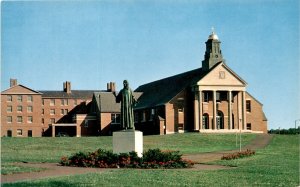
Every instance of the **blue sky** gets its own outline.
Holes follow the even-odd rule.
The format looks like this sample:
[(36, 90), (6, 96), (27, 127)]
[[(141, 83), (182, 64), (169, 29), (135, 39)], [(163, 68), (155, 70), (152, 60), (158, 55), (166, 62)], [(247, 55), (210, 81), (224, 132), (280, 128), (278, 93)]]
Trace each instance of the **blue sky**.
[(63, 82), (68, 80), (72, 82), (72, 89), (90, 89), (95, 90), (106, 89), (106, 83), (112, 81), (116, 82), (117, 90), (121, 88), (122, 80), (128, 79), (131, 87), (135, 89), (142, 84), (194, 69), (199, 68), (204, 57), (205, 43), (213, 26), (221, 41), (222, 52), (228, 66), (248, 83), (247, 91), (257, 99), (264, 104), (264, 110), (269, 121), (269, 128), (287, 128), (294, 127), (295, 119), (300, 119), (299, 74), (299, 1), (295, 0), (241, 0), (223, 1), (219, 0), (181, 1), (131, 1), (53, 1), (44, 2), (38, 1), (2, 1), (1, 8), (1, 90), (9, 88), (9, 78), (17, 78), (19, 83), (36, 90), (61, 90)]

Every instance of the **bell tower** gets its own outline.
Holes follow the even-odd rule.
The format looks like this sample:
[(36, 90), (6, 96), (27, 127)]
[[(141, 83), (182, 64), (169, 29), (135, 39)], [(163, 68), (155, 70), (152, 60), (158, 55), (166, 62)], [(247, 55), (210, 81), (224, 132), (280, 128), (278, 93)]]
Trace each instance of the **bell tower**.
[(216, 64), (221, 61), (224, 61), (220, 47), (220, 42), (218, 37), (215, 33), (213, 28), (212, 27), (212, 32), (209, 36), (207, 41), (206, 42), (206, 49), (204, 57), (204, 59), (202, 62), (202, 68), (204, 71), (208, 71)]

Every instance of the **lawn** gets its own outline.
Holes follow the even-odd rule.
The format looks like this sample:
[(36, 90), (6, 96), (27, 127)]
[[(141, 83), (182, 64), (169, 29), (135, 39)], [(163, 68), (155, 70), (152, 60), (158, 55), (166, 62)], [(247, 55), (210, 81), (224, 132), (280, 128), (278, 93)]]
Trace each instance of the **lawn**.
[[(230, 161), (217, 161), (218, 164), (239, 166), (237, 168), (224, 170), (206, 171), (172, 170), (147, 170), (123, 169), (102, 173), (92, 173), (81, 175), (68, 176), (53, 178), (10, 184), (6, 184), (3, 186), (299, 186), (299, 136), (276, 135), (269, 146), (263, 149), (257, 151), (256, 155), (251, 157)], [(230, 134), (228, 138), (231, 139)]]
[[(1, 142), (2, 146), (1, 151), (1, 158), (3, 163), (14, 162), (58, 162), (62, 156), (68, 156), (79, 151), (88, 152), (94, 151), (100, 148), (110, 150), (112, 150), (112, 136), (107, 136), (105, 137), (83, 137), (79, 138), (73, 137), (49, 138), (44, 137), (42, 138), (1, 138)], [(220, 150), (228, 150), (235, 149), (235, 134), (229, 134), (225, 135), (219, 134), (212, 134), (187, 133), (183, 134), (177, 134), (161, 136), (160, 135), (154, 136), (144, 136), (144, 150), (152, 148), (159, 148), (162, 150), (179, 150), (182, 154), (191, 153), (210, 152)], [(246, 134), (242, 135), (242, 142), (244, 146), (257, 135), (252, 134)]]

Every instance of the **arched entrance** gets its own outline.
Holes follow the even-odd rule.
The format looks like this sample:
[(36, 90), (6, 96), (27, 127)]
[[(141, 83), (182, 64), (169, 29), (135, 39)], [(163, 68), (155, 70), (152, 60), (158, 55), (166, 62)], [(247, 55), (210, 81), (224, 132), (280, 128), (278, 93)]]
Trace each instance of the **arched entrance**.
[(209, 116), (206, 112), (204, 115), (203, 113), (203, 129), (209, 129)]
[(216, 119), (217, 125), (217, 129), (224, 129), (224, 117), (223, 112), (219, 111), (217, 113)]

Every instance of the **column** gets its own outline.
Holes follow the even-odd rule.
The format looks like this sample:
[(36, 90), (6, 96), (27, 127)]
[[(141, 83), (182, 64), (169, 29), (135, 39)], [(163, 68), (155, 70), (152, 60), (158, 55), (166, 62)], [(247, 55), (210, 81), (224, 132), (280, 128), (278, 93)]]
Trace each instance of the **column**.
[(212, 129), (217, 129), (216, 118), (216, 109), (217, 111), (216, 106), (216, 90), (213, 90), (213, 125)]
[(231, 103), (232, 99), (232, 91), (228, 91), (228, 124), (229, 128), (227, 129), (231, 130), (232, 128), (232, 101)]
[(198, 107), (199, 105), (199, 124), (201, 130), (203, 127), (203, 119), (202, 104), (202, 92), (200, 89), (198, 93), (198, 99), (199, 103)]
[(243, 113), (242, 98), (242, 93), (243, 92), (239, 91), (237, 97), (238, 95), (237, 101), (238, 101), (237, 105), (238, 103), (238, 130), (241, 130), (242, 128), (243, 116), (242, 112)]
[(198, 99), (200, 97), (196, 94), (198, 94), (196, 90), (194, 93), (194, 129), (195, 131), (199, 130), (199, 103)]
[(55, 127), (52, 123), (52, 137), (55, 137)]
[(81, 125), (77, 123), (76, 128), (76, 137), (81, 137)]
[(246, 130), (247, 129), (246, 126), (246, 99), (245, 94), (246, 94), (244, 90), (242, 93), (242, 117), (243, 129)]

